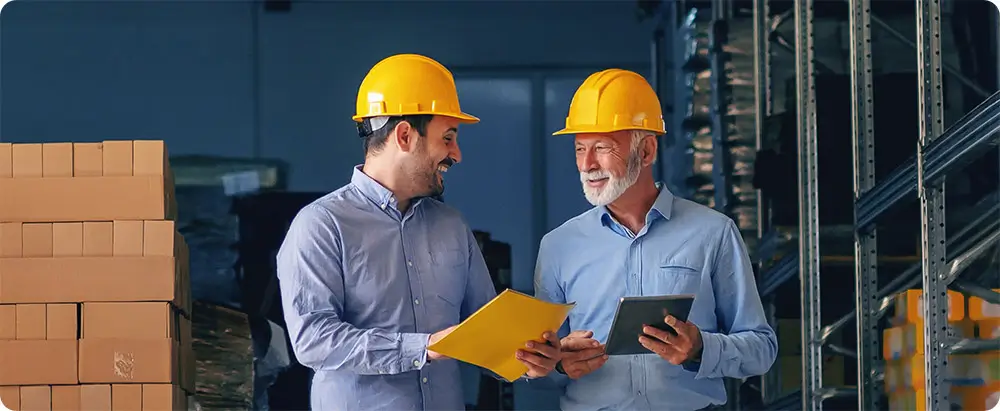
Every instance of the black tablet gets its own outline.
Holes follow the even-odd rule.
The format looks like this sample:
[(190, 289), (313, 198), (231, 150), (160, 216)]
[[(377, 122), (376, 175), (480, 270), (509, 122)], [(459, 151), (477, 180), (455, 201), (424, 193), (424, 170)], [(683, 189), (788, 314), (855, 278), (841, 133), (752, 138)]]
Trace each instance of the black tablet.
[(651, 352), (640, 344), (638, 339), (645, 324), (668, 332), (676, 334), (675, 330), (664, 322), (664, 318), (669, 314), (682, 321), (686, 321), (694, 299), (694, 295), (667, 295), (660, 296), (624, 297), (620, 299), (606, 344), (606, 355), (613, 355), (651, 354)]

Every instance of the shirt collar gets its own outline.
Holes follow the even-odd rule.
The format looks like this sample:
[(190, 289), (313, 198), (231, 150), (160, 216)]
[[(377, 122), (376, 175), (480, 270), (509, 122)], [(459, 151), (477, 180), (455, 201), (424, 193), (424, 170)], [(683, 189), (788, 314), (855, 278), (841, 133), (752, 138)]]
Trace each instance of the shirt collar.
[(364, 196), (384, 210), (388, 207), (397, 208), (398, 204), (395, 197), (392, 192), (387, 189), (362, 171), (362, 165), (358, 165), (354, 167), (351, 180), (351, 184)]
[[(656, 186), (659, 190), (659, 193), (651, 208), (647, 214), (646, 219), (647, 224), (659, 217), (669, 220), (671, 216), (674, 199), (674, 195), (669, 190), (666, 186), (657, 181)], [(613, 217), (606, 206), (599, 206), (599, 214), (601, 223), (605, 226), (611, 226), (615, 222)]]

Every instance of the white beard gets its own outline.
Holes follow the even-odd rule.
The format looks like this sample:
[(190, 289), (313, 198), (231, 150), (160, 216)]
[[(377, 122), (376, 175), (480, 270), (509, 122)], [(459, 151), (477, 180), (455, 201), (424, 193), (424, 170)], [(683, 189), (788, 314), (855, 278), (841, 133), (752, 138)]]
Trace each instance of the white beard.
[[(620, 177), (616, 177), (606, 170), (598, 170), (591, 172), (581, 172), (581, 181), (586, 199), (594, 206), (605, 206), (615, 201), (630, 187), (635, 184), (639, 176), (641, 169), (641, 158), (636, 146), (630, 151), (625, 175)], [(597, 180), (607, 178), (607, 183), (602, 187), (591, 187), (587, 185), (587, 180)]]

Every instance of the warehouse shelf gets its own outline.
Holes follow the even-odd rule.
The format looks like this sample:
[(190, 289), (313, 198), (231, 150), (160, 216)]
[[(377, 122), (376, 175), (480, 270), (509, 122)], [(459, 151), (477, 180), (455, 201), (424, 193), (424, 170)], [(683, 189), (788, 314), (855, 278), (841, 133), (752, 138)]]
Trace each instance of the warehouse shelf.
[[(958, 121), (948, 130), (926, 148), (925, 179), (929, 181), (935, 181), (962, 161), (981, 153), (997, 140), (997, 132), (1000, 128), (1000, 93), (994, 93), (985, 101)], [(891, 173), (884, 182), (876, 186), (857, 200), (857, 229), (862, 230), (869, 228), (884, 212), (907, 199), (915, 199), (917, 191), (917, 157), (912, 158)]]

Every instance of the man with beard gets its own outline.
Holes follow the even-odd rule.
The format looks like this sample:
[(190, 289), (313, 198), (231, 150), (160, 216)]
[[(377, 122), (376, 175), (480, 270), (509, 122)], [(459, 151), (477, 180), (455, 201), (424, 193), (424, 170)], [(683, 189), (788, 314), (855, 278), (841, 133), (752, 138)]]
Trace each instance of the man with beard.
[[(541, 241), (536, 268), (535, 290), (538, 298), (560, 303), (571, 301), (578, 303), (561, 331), (563, 355), (558, 372), (548, 377), (566, 388), (561, 399), (562, 410), (698, 410), (726, 403), (723, 377), (742, 378), (765, 373), (773, 363), (777, 350), (776, 336), (767, 324), (745, 246), (733, 220), (707, 207), (673, 196), (666, 187), (654, 182), (651, 166), (657, 157), (657, 135), (665, 133), (660, 104), (654, 91), (642, 77), (630, 71), (610, 69), (593, 74), (582, 83), (572, 100), (565, 128), (554, 134), (575, 134), (576, 159), (586, 199), (596, 207), (551, 230)], [(696, 295), (687, 322), (668, 315), (662, 320), (677, 331), (675, 335), (647, 326), (637, 338), (650, 354), (606, 357), (599, 342), (607, 339), (620, 296)]]
[[(458, 125), (477, 123), (478, 119), (461, 111), (453, 76), (443, 65), (422, 55), (394, 55), (376, 64), (365, 77), (358, 92), (356, 121), (366, 151), (364, 164), (353, 169), (352, 182), (304, 207), (293, 220), (277, 258), (282, 304), (296, 360), (315, 371), (310, 395), (313, 410), (465, 410), (458, 362), (426, 348), (497, 295), (478, 244), (458, 211), (432, 198), (443, 193), (443, 174), (462, 157), (457, 143)], [(549, 344), (532, 342), (515, 354), (528, 368), (526, 377), (535, 378), (549, 374), (560, 357), (559, 341), (554, 331), (546, 333)]]

